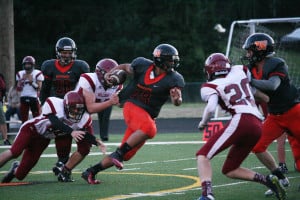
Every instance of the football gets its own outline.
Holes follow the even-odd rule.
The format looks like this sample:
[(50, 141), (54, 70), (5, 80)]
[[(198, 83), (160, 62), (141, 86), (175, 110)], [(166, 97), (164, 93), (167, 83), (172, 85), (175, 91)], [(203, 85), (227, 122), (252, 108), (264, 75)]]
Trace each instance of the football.
[(115, 71), (111, 72), (110, 79), (110, 83), (112, 83), (112, 85), (118, 85), (122, 84), (126, 81), (127, 75), (127, 73), (123, 70), (113, 70)]

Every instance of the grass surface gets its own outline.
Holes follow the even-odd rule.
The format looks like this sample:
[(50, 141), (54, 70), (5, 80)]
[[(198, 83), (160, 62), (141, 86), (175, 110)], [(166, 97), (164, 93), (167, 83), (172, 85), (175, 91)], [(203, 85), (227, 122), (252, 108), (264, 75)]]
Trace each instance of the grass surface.
[[(80, 176), (81, 172), (91, 165), (99, 161), (103, 156), (99, 152), (97, 148), (93, 147), (91, 154), (80, 164), (73, 171), (73, 177), (76, 182), (68, 183), (59, 183), (51, 171), (56, 159), (52, 154), (55, 154), (55, 149), (51, 146), (47, 148), (42, 157), (38, 163), (31, 172), (23, 181), (33, 183), (29, 185), (0, 187), (0, 199), (6, 200), (29, 199), (62, 199), (87, 200), (100, 199), (104, 200), (129, 199), (139, 199), (148, 200), (157, 199), (168, 200), (172, 199), (181, 200), (190, 200), (197, 199), (201, 192), (196, 166), (195, 153), (202, 145), (201, 140), (202, 137), (200, 133), (191, 133), (173, 134), (161, 134), (146, 144), (133, 159), (125, 163), (125, 168), (121, 171), (111, 168), (96, 175), (104, 183), (97, 185), (88, 185)], [(214, 193), (217, 199), (228, 200), (265, 200), (264, 193), (266, 189), (264, 185), (238, 180), (226, 178), (221, 172), (222, 165), (227, 152), (223, 152), (212, 160)], [(300, 199), (300, 194), (297, 190), (300, 183), (300, 175), (293, 168), (293, 162), (290, 150), (287, 144), (287, 161), (291, 186), (288, 190), (288, 199), (292, 200), (296, 200)], [(247, 167), (264, 174), (268, 174), (268, 170), (264, 167), (252, 153), (243, 163), (243, 167)], [(109, 153), (114, 151), (121, 138), (121, 135), (111, 135), (110, 142), (107, 144)], [(10, 167), (11, 161), (0, 169), (0, 176), (3, 176)], [(275, 144), (270, 145), (270, 151), (275, 155)], [(1, 146), (0, 151), (4, 151), (7, 147)], [(275, 199), (273, 196), (266, 199)], [(19, 182), (15, 178), (13, 182)]]

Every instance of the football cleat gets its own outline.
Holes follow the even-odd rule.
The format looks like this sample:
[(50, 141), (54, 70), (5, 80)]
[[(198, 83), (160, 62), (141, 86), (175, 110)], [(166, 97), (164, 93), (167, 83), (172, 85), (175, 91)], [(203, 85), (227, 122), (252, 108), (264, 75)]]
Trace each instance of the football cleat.
[(276, 196), (278, 200), (285, 200), (286, 198), (286, 192), (283, 186), (279, 181), (277, 177), (273, 175), (268, 175), (266, 178), (266, 180), (267, 184), (266, 184), (273, 192)]
[[(289, 187), (290, 185), (288, 178), (287, 177), (284, 179), (279, 179), (280, 184), (284, 187)], [(266, 197), (274, 195), (274, 192), (270, 189), (266, 191), (265, 194)]]
[(58, 181), (63, 182), (74, 182), (74, 181), (71, 176), (71, 171), (68, 170), (64, 168), (63, 169), (58, 175)]
[(10, 141), (7, 139), (5, 140), (4, 141), (4, 145), (11, 145)]
[(60, 162), (57, 162), (53, 168), (52, 169), (52, 170), (56, 177), (59, 173), (61, 173), (64, 166), (64, 163), (59, 161)]
[(210, 194), (206, 196), (202, 196), (197, 199), (198, 200), (215, 200), (214, 196), (211, 194)]
[(286, 163), (279, 163), (279, 170), (284, 174), (288, 174), (288, 169), (286, 165)]
[(99, 184), (102, 182), (96, 179), (95, 178), (95, 174), (94, 174), (91, 172), (87, 170), (83, 172), (81, 176), (84, 180), (86, 180), (88, 184), (93, 184), (91, 185), (95, 184)]
[(123, 168), (123, 162), (122, 164), (123, 159), (121, 157), (117, 152), (113, 152), (109, 157), (111, 158), (113, 163), (117, 169), (122, 170)]
[(14, 174), (16, 169), (19, 165), (19, 161), (16, 161), (12, 163), (11, 167), (8, 172), (3, 178), (1, 182), (3, 183), (7, 183), (11, 182), (11, 181), (15, 176)]

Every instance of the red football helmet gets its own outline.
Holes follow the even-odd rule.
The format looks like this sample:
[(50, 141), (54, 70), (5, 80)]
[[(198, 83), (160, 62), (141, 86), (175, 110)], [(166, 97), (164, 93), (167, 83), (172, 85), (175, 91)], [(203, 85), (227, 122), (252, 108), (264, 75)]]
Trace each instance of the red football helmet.
[(76, 92), (74, 91), (69, 91), (69, 92), (65, 94), (63, 102), (64, 106), (64, 110), (67, 118), (68, 119), (73, 122), (76, 123), (80, 121), (86, 109), (85, 106), (85, 101), (83, 96), (82, 89), (80, 89), (80, 90)]
[(23, 69), (27, 72), (32, 72), (35, 66), (35, 58), (31, 56), (25, 56), (23, 59), (22, 63)]
[(220, 53), (213, 53), (206, 59), (205, 64), (204, 71), (206, 75), (208, 81), (214, 80), (215, 78), (219, 76), (223, 76), (228, 74), (230, 70), (230, 62), (229, 60), (224, 54)]
[(108, 58), (104, 58), (106, 59), (102, 59), (96, 64), (95, 73), (97, 74), (99, 81), (103, 84), (107, 86), (109, 86), (105, 80), (104, 77), (104, 75), (108, 72), (113, 68), (119, 65), (118, 64), (115, 60)]

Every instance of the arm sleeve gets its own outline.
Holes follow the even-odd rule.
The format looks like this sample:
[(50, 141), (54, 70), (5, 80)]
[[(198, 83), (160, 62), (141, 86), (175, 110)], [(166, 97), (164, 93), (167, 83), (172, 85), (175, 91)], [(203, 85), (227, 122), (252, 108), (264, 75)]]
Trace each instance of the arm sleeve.
[(251, 81), (251, 85), (259, 89), (260, 90), (264, 91), (268, 90), (271, 91), (275, 91), (279, 86), (281, 82), (281, 79), (277, 76), (273, 76), (271, 77), (267, 80), (262, 80), (252, 79)]
[(202, 116), (202, 120), (201, 120), (203, 124), (206, 124), (209, 120), (214, 112), (218, 104), (218, 95), (214, 94), (213, 94), (209, 97), (208, 102), (205, 108)]
[(97, 147), (98, 144), (96, 140), (96, 137), (93, 135), (89, 133), (87, 133), (84, 135), (84, 139), (90, 143), (96, 145)]
[(71, 134), (73, 131), (73, 129), (65, 124), (60, 120), (58, 118), (55, 114), (50, 114), (49, 116), (48, 114), (48, 119), (49, 119), (54, 129), (55, 129), (65, 132), (63, 133)]

